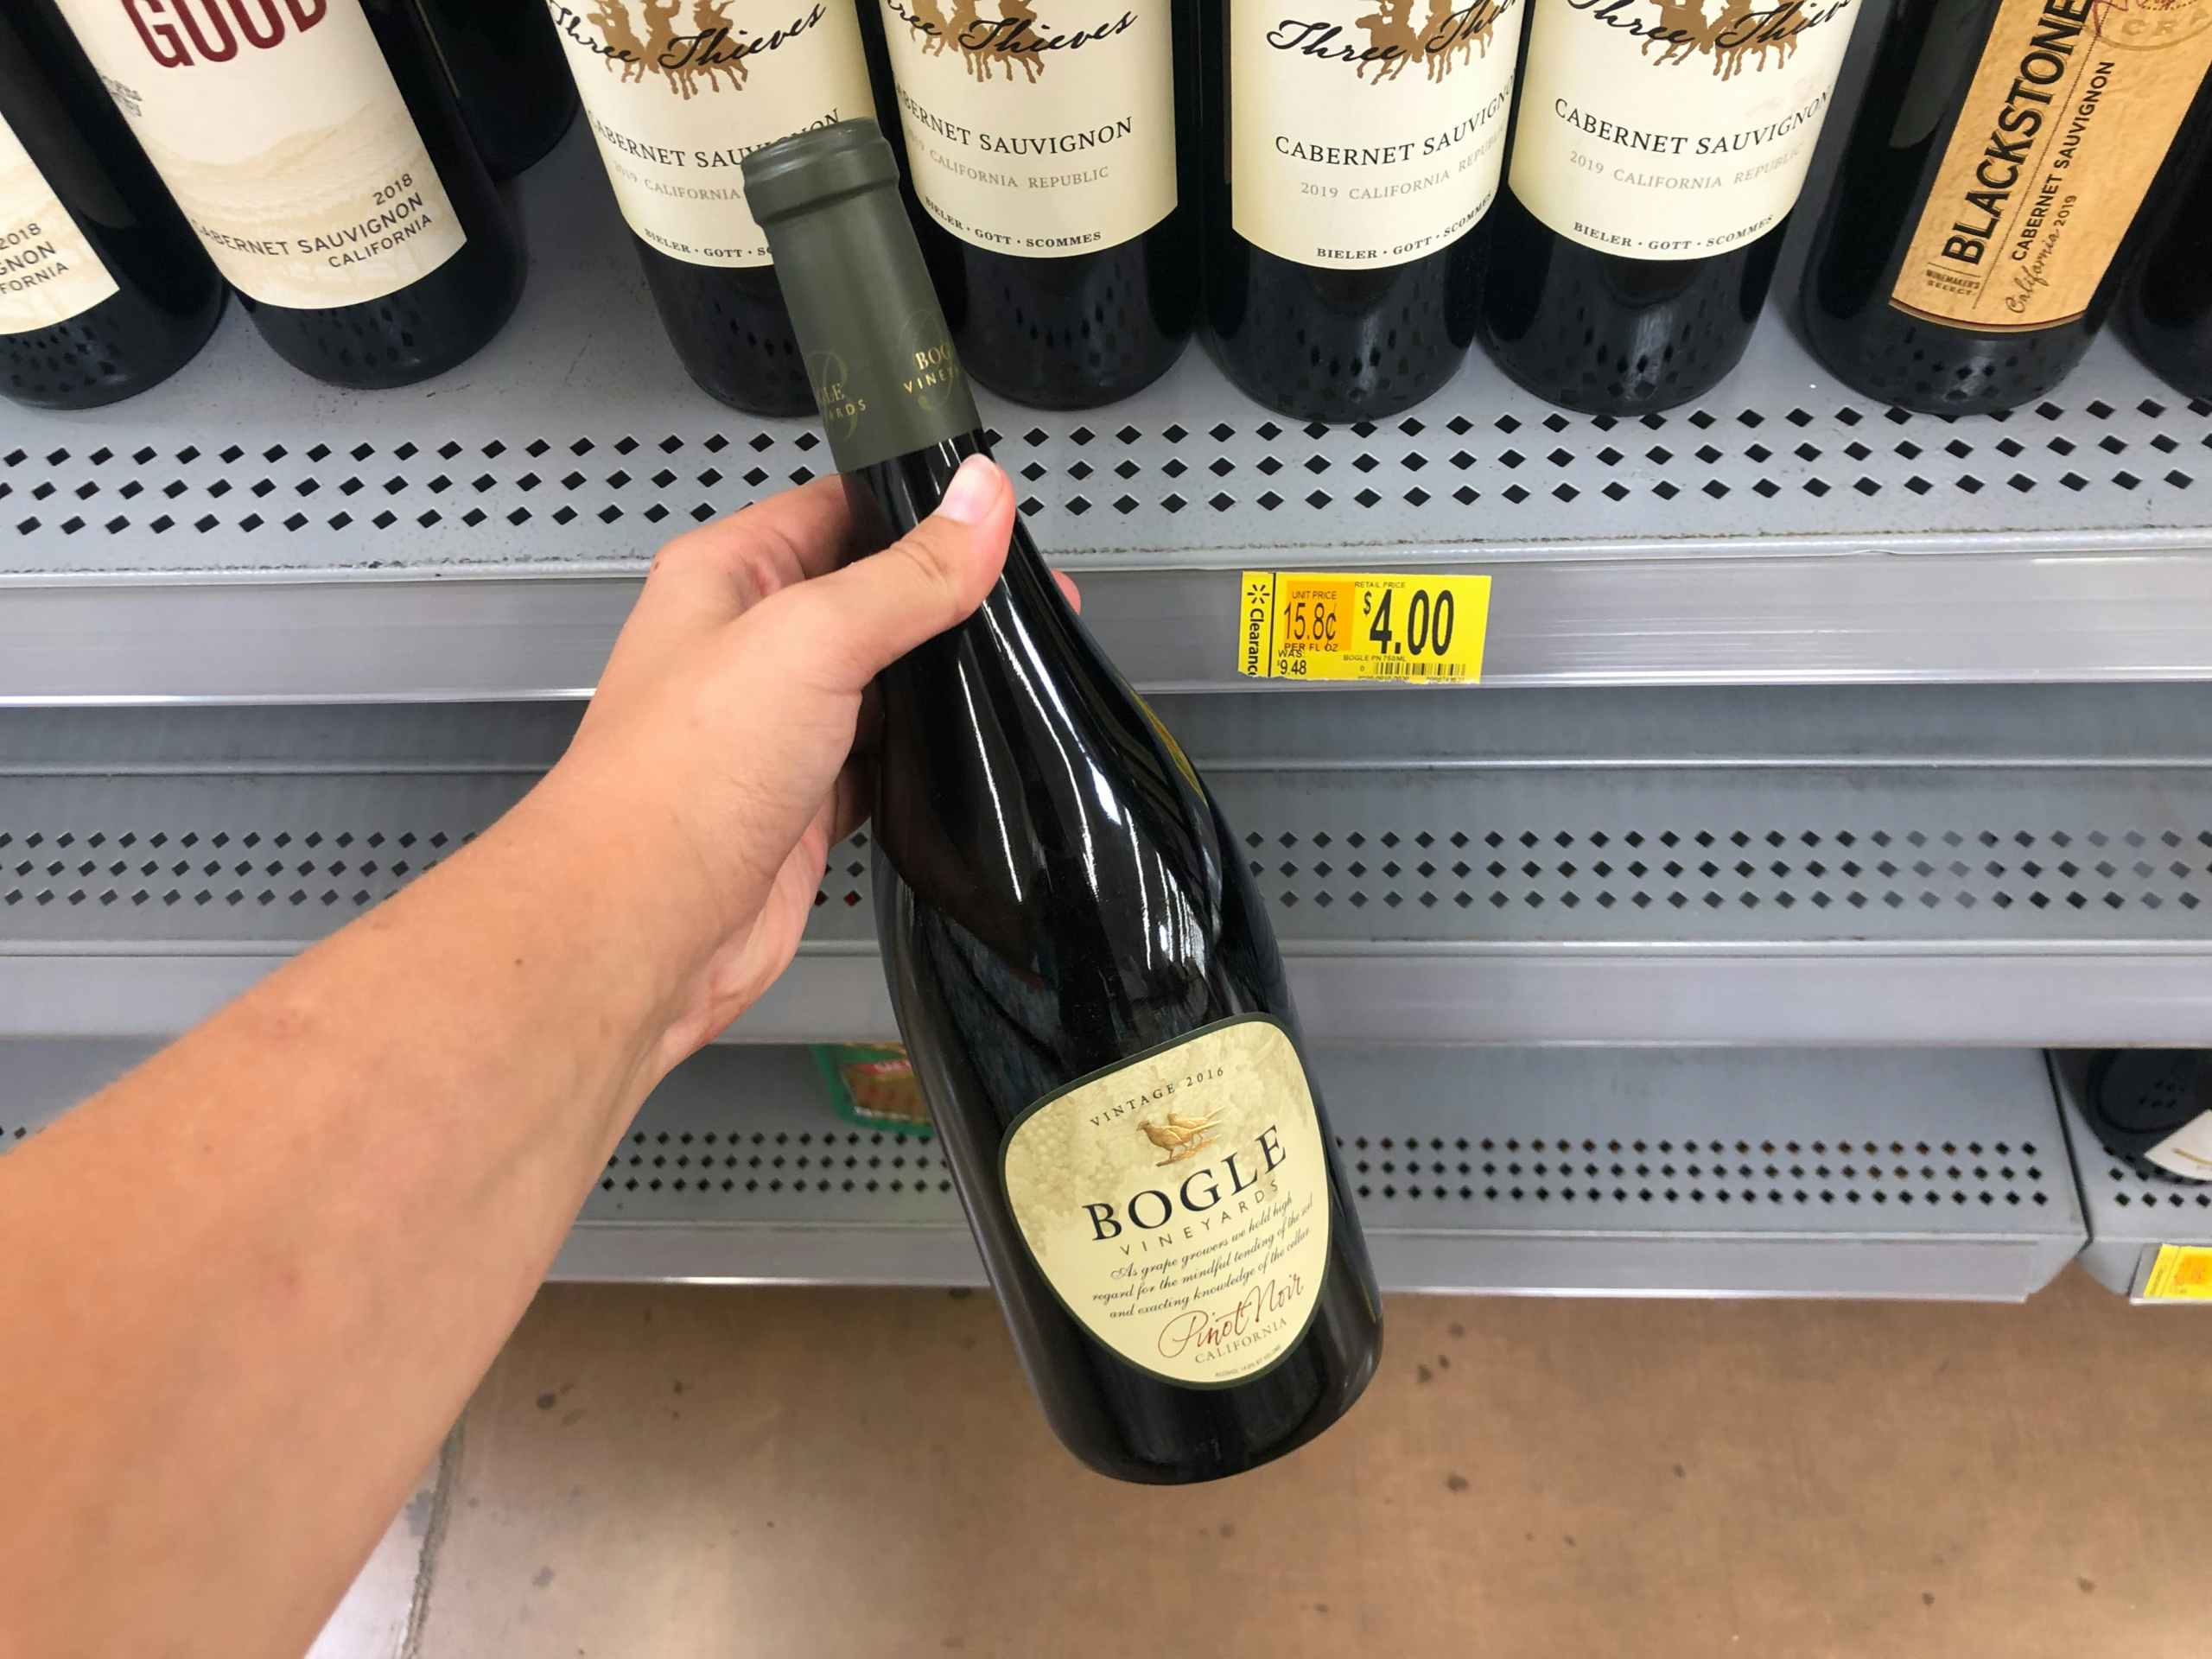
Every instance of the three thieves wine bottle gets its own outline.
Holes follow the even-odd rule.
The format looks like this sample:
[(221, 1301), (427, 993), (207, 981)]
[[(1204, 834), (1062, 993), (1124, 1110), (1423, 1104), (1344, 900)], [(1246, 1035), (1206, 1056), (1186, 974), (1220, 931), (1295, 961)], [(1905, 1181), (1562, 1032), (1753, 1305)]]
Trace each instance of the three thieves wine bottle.
[(1804, 320), (1810, 342), (1831, 369), (1858, 391), (1904, 409), (1948, 415), (2005, 410), (2050, 391), (2081, 359), (2118, 291), (2120, 249), (2212, 64), (2212, 10), (2201, 0), (2157, 7), (2105, 5), (2099, 0), (1901, 0), (1888, 25), (1805, 276)]
[[(1343, 1414), (1372, 1376), (1380, 1348), (1379, 1299), (1308, 1071), (1276, 946), (1237, 842), (1176, 742), (1116, 674), (1063, 600), (1027, 534), (1017, 527), (1005, 573), (976, 616), (886, 672), (875, 826), (878, 923), (899, 1024), (1011, 1329), (1054, 1428), (1076, 1455), (1103, 1472), (1140, 1482), (1189, 1482), (1233, 1473), (1293, 1450)], [(849, 123), (789, 138), (747, 159), (747, 193), (770, 240), (864, 547), (886, 545), (933, 510), (962, 460), (983, 449), (979, 419), (899, 195), (891, 150), (872, 123)]]
[(521, 247), (442, 73), (416, 0), (168, 0), (161, 7), (111, 0), (28, 0), (33, 6), (57, 5), (218, 267), (238, 291), (264, 339), (298, 370), (337, 385), (365, 388), (407, 385), (457, 365), (490, 340), (513, 310), (524, 276)]
[(812, 409), (814, 401), (771, 264), (768, 243), (747, 206), (740, 163), (748, 151), (800, 130), (868, 115), (874, 109), (852, 0), (804, 0), (773, 27), (758, 32), (731, 22), (729, 0), (706, 0), (680, 16), (668, 0), (550, 0), (555, 22), (667, 334), (694, 381), (718, 400), (753, 414), (794, 416)]
[(1369, 14), (1343, 3), (1340, 22), (1264, 0), (1205, 0), (1209, 219), (1206, 296), (1209, 342), (1227, 375), (1262, 404), (1300, 420), (1354, 421), (1395, 414), (1438, 391), (1458, 369), (1473, 333), (1479, 227), (1497, 196), (1526, 6), (1515, 0), (1380, 0)]
[(157, 384), (191, 359), (211, 334), (220, 315), (225, 291), (219, 278), (73, 39), (46, 13), (25, 7), (0, 16), (0, 394), (35, 406), (80, 409), (111, 403)]
[(1543, 398), (1586, 413), (1618, 415), (1660, 410), (1708, 392), (1739, 362), (1764, 306), (1791, 212), (1809, 167), (1859, 9), (1857, 0), (1781, 0), (1779, 4), (1701, 4), (1700, 0), (1534, 0), (1504, 197), (1493, 218), (1481, 317), (1488, 352), (1515, 380)]
[(1064, 0), (1044, 16), (1021, 0), (859, 0), (893, 84), (883, 89), (887, 105), (895, 102), (925, 238), (965, 368), (988, 388), (1035, 407), (1086, 409), (1129, 396), (1166, 372), (1184, 349), (1198, 310), (1197, 45), (1190, 0)]

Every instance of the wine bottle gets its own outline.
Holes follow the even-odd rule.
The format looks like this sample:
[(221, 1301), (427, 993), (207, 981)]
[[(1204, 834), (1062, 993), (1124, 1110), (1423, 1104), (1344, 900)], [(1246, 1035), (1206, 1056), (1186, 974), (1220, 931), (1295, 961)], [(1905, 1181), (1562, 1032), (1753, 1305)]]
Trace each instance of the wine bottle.
[(511, 180), (544, 157), (567, 131), (577, 111), (577, 92), (549, 22), (547, 0), (424, 0), (424, 12), (467, 128), (493, 181)]
[(164, 380), (195, 356), (217, 326), (224, 300), (223, 284), (67, 31), (35, 9), (0, 14), (0, 393), (32, 406), (79, 410), (118, 401)]
[(729, 22), (730, 0), (699, 0), (682, 14), (672, 0), (547, 0), (666, 334), (696, 384), (722, 403), (754, 414), (794, 416), (814, 404), (762, 231), (747, 207), (741, 162), (752, 150), (792, 132), (874, 113), (853, 0), (803, 0), (792, 16), (759, 33)]
[(1857, 0), (1534, 0), (1504, 197), (1494, 216), (1480, 318), (1485, 348), (1510, 377), (1541, 398), (1582, 412), (1618, 416), (1660, 410), (1711, 391), (1740, 361), (1767, 296), (1789, 217), (1808, 169), (1859, 9)]
[(883, 41), (912, 183), (924, 215), (919, 227), (966, 371), (990, 390), (1039, 408), (1086, 409), (1129, 396), (1165, 373), (1185, 347), (1198, 311), (1197, 41), (1188, 0), (1073, 0), (1045, 20), (1023, 0), (860, 0), (868, 29)]
[[(2212, 119), (2202, 111), (2196, 118), (2196, 153), (2187, 166), (2174, 168), (2178, 154), (2168, 162), (2176, 174), (2170, 190), (2163, 182), (2158, 190), (2167, 200), (2123, 290), (2120, 327), (2140, 359), (2171, 386), (2190, 398), (2212, 400)], [(2212, 94), (2200, 92), (2201, 103)]]
[(27, 0), (59, 7), (218, 268), (237, 289), (265, 340), (294, 367), (332, 384), (367, 389), (409, 385), (455, 365), (489, 341), (511, 314), (519, 295), (524, 260), (513, 227), (464, 127), (415, 0)]
[[(884, 675), (874, 835), (877, 918), (899, 1023), (1014, 1338), (1056, 1432), (1091, 1467), (1128, 1480), (1184, 1483), (1236, 1472), (1292, 1450), (1344, 1414), (1372, 1376), (1380, 1347), (1379, 1298), (1308, 1070), (1276, 946), (1237, 841), (1175, 741), (1114, 671), (1062, 598), (1027, 532), (1017, 526), (1005, 572), (974, 619), (905, 658)], [(890, 149), (871, 123), (849, 123), (786, 139), (747, 161), (749, 195), (771, 240), (863, 550), (887, 544), (933, 509), (963, 458), (984, 451), (979, 418), (897, 190)]]
[(1808, 338), (1826, 365), (1856, 391), (1903, 409), (1948, 415), (2000, 411), (2048, 394), (2079, 361), (2117, 295), (2120, 246), (2212, 63), (2212, 35), (2196, 6), (2117, 7), (2090, 0), (1901, 0), (1888, 23), (1825, 217), (1808, 257), (1803, 309)]
[(1417, 14), (1414, 0), (1377, 0), (1371, 11), (1342, 23), (1266, 0), (1205, 0), (1209, 223), (1205, 287), (1208, 344), (1227, 375), (1255, 399), (1303, 422), (1377, 419), (1418, 404), (1452, 378), (1472, 337), (1480, 225), (1497, 196), (1526, 9), (1520, 0), (1432, 0)]
[(2122, 1050), (2102, 1052), (2091, 1065), (2082, 1108), (2090, 1127), (2107, 1150), (2145, 1176), (2212, 1183), (2212, 1063), (2205, 1052), (2190, 1050)]

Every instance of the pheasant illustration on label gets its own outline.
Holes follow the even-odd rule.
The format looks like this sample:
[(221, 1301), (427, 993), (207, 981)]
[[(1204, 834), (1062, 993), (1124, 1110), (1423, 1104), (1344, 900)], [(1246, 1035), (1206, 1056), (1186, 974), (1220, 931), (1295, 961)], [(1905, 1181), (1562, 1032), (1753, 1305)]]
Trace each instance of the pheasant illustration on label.
[(1001, 1150), (1001, 1179), (1030, 1257), (1059, 1300), (1093, 1337), (1130, 1363), (1171, 1382), (1203, 1389), (1245, 1381), (1277, 1363), (1306, 1332), (1328, 1262), (1331, 1200), (1327, 1162), (1310, 1084), (1287, 1033), (1273, 1020), (1255, 1015), (1217, 1024), (1078, 1083), (1033, 1107), (1009, 1128)]

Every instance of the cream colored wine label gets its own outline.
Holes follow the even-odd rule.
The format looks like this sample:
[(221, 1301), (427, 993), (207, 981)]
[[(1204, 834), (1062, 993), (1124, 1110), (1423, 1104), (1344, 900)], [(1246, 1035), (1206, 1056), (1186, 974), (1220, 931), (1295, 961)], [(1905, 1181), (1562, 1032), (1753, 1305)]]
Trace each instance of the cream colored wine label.
[(740, 164), (749, 152), (796, 131), (874, 114), (853, 0), (786, 0), (773, 8), (752, 0), (696, 0), (677, 7), (664, 0), (548, 0), (624, 217), (636, 234), (663, 253), (694, 264), (760, 267), (772, 263), (766, 240), (746, 205)]
[(1347, 269), (1396, 265), (1439, 250), (1478, 223), (1496, 200), (1524, 14), (1521, 0), (1228, 0), (1232, 224), (1237, 234), (1268, 252), (1304, 265)]
[(1510, 186), (1517, 200), (1555, 233), (1593, 249), (1643, 259), (1692, 259), (1726, 252), (1755, 241), (1779, 225), (1795, 206), (1834, 99), (1834, 86), (1859, 9), (1856, 0), (1534, 0), (1527, 68), (1517, 112)]
[(1911, 315), (1983, 331), (2033, 331), (2081, 317), (2101, 283), (2212, 62), (2212, 0), (2004, 0), (1892, 290), (1892, 304)]
[(117, 294), (119, 287), (4, 118), (0, 118), (0, 334), (22, 334), (67, 321)]
[(1111, 248), (1148, 231), (1177, 207), (1171, 9), (1176, 0), (1042, 0), (1042, 11), (1025, 0), (861, 0), (881, 6), (913, 185), (925, 210), (950, 232), (977, 246), (1031, 257), (1066, 257)]
[(300, 308), (339, 307), (383, 299), (435, 271), (465, 245), (466, 235), (358, 0), (59, 0), (60, 10), (221, 272), (246, 296), (267, 304)]
[(2147, 1160), (2172, 1173), (2200, 1181), (2212, 1181), (2212, 1112), (2202, 1113), (2144, 1154)]
[(1006, 1194), (1029, 1252), (1061, 1302), (1096, 1338), (1130, 1363), (1177, 1383), (1200, 1387), (1232, 1384), (1269, 1369), (1300, 1339), (1311, 1319), (1328, 1261), (1331, 1204), (1326, 1159), (1310, 1084), (1287, 1033), (1272, 1020), (1253, 1016), (1217, 1025), (1071, 1086), (1035, 1106), (1007, 1131), (1001, 1160)]

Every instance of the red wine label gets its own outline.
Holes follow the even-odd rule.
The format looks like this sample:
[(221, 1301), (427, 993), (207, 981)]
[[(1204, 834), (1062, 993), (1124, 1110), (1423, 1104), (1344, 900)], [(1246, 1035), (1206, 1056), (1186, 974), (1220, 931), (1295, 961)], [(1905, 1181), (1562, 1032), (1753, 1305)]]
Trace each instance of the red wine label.
[(1228, 0), (1232, 227), (1246, 240), (1287, 261), (1331, 269), (1383, 268), (1441, 250), (1479, 221), (1493, 204), (1501, 172), (1523, 14), (1521, 0), (1320, 0), (1293, 7), (1281, 0)]
[(2212, 62), (2212, 0), (2004, 0), (1892, 289), (1892, 305), (1917, 317), (1987, 332), (2038, 331), (2080, 318), (2101, 283)]
[(339, 307), (384, 299), (437, 270), (466, 244), (466, 235), (365, 16), (360, 0), (58, 0), (60, 8), (219, 269), (244, 294), (265, 304), (302, 308)]
[(67, 321), (117, 294), (118, 285), (4, 118), (0, 120), (0, 334), (22, 334)]
[(2212, 1182), (2212, 1112), (2202, 1113), (2143, 1154), (2149, 1162), (2174, 1174), (2196, 1180)]
[(1643, 259), (1686, 260), (1719, 255), (1756, 241), (1778, 226), (1795, 206), (1829, 109), (1859, 5), (1845, 0), (1535, 0), (1509, 181), (1516, 198), (1557, 235), (1593, 249)]
[(735, 0), (700, 0), (684, 8), (651, 0), (547, 0), (622, 212), (633, 232), (659, 251), (696, 265), (762, 267), (771, 263), (767, 241), (746, 205), (740, 165), (746, 154), (798, 130), (875, 114), (852, 0), (796, 0), (773, 27), (760, 28), (757, 14), (734, 22)]
[(913, 186), (926, 212), (955, 236), (977, 246), (1029, 257), (1061, 257), (1110, 249), (1148, 231), (1177, 207), (1171, 6), (1176, 0), (1067, 0), (1046, 17), (1022, 0), (880, 0)]
[(1331, 1188), (1319, 1123), (1304, 1066), (1283, 1027), (1256, 1015), (1217, 1025), (1084, 1080), (1037, 1104), (1008, 1129), (1001, 1157), (1003, 1185), (1023, 1239), (1043, 1276), (1071, 1314), (1096, 1338), (1128, 1363), (1173, 1382), (1204, 1388), (1247, 1381), (1280, 1361), (1306, 1332), (1329, 1260)]

